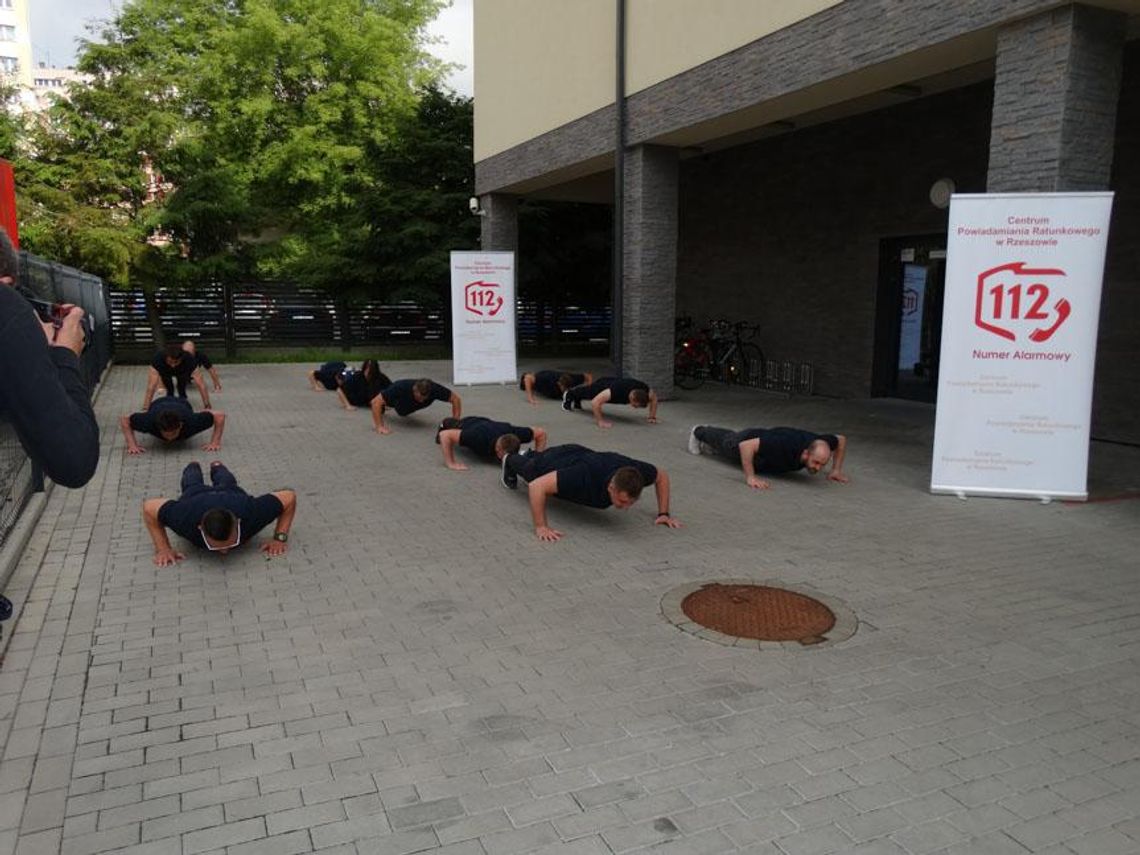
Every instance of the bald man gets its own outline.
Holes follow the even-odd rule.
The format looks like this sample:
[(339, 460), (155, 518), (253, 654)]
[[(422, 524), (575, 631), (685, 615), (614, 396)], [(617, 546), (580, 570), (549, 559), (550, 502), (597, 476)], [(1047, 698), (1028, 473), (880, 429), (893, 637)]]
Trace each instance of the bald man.
[(687, 447), (691, 454), (699, 455), (706, 452), (740, 463), (748, 487), (761, 490), (770, 489), (770, 481), (759, 477), (757, 473), (782, 474), (805, 470), (812, 475), (817, 474), (831, 461), (831, 467), (826, 478), (841, 483), (848, 483), (848, 476), (842, 471), (846, 449), (846, 436), (839, 434), (817, 434), (792, 427), (752, 428), (735, 432), (721, 427), (698, 425), (691, 429)]

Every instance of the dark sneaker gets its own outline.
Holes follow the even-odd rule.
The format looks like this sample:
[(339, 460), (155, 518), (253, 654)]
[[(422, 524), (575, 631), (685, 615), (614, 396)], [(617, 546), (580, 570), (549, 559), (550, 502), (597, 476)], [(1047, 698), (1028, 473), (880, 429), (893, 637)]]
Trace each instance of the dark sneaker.
[(518, 481), (517, 475), (508, 471), (508, 462), (510, 455), (504, 455), (501, 461), (501, 482), (504, 487), (513, 490), (517, 489)]
[(569, 390), (566, 390), (563, 394), (562, 404), (562, 408), (566, 411), (571, 411), (572, 407), (572, 403), (569, 396)]
[(687, 448), (690, 454), (699, 455), (702, 453), (702, 443), (696, 438), (696, 431), (699, 425), (694, 425), (689, 433)]

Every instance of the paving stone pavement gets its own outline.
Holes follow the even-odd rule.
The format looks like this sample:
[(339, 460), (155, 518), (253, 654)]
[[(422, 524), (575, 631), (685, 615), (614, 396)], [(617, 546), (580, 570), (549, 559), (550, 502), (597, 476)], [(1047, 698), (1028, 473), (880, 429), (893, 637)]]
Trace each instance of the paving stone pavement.
[[(22, 610), (0, 672), (0, 855), (336, 853), (627, 853), (1022, 853), (1102, 855), (1140, 851), (1140, 501), (1071, 504), (936, 497), (928, 494), (932, 410), (903, 402), (799, 400), (711, 386), (664, 404), (657, 427), (621, 407), (607, 433), (550, 401), (532, 409), (512, 386), (461, 389), (466, 411), (546, 426), (554, 442), (580, 442), (642, 456), (670, 471), (681, 531), (654, 527), (651, 496), (626, 513), (551, 505), (551, 521), (568, 535), (556, 545), (534, 539), (524, 493), (504, 490), (494, 466), (475, 463), (463, 474), (445, 469), (432, 439), (442, 404), (374, 435), (366, 411), (339, 411), (331, 394), (308, 391), (302, 365), (224, 366), (216, 404), (230, 414), (221, 455), (251, 491), (297, 488), (300, 505), (287, 556), (269, 562), (251, 549), (224, 557), (193, 552), (176, 568), (156, 569), (139, 510), (144, 497), (176, 494), (180, 469), (191, 459), (208, 460), (199, 436), (186, 448), (126, 458), (116, 418), (142, 401), (144, 368), (113, 368), (97, 401), (105, 450), (96, 478), (82, 491), (55, 490), (10, 587)], [(681, 632), (661, 619), (659, 601), (675, 585), (723, 577), (778, 579), (842, 599), (861, 621), (854, 637), (832, 647), (761, 651), (719, 646)], [(684, 451), (690, 425), (698, 421), (737, 426), (787, 424), (848, 433), (850, 486), (797, 475), (753, 494), (733, 467)], [(1140, 449), (1093, 444), (1093, 491), (1109, 495), (1140, 485)], [(447, 363), (385, 365), (392, 376), (451, 376)]]

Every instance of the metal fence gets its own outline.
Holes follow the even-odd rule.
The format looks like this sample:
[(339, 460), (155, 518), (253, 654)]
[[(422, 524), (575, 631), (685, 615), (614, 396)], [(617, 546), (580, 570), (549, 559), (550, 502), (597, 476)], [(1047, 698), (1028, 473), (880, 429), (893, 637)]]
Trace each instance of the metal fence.
[[(81, 358), (81, 369), (89, 389), (93, 389), (111, 358), (112, 344), (109, 307), (105, 285), (98, 277), (21, 252), (21, 266), (20, 285), (44, 301), (71, 303), (82, 307), (94, 322), (94, 336)], [(0, 412), (0, 546), (5, 542), (31, 495), (41, 487), (42, 478), (29, 461), (11, 425)], [(20, 366), (1, 366), (0, 370), (19, 371)]]
[[(446, 344), (450, 341), (447, 310), (408, 301), (348, 299), (323, 291), (285, 283), (263, 283), (245, 286), (214, 286), (192, 290), (158, 289), (153, 298), (153, 308), (165, 338), (195, 340), (202, 349), (213, 354), (224, 352), (232, 358), (244, 350), (291, 347), (333, 347), (346, 348), (414, 342)], [(610, 307), (562, 306), (523, 300), (517, 302), (519, 343), (542, 345), (567, 342), (608, 342), (610, 327)], [(121, 358), (149, 358), (157, 346), (142, 290), (113, 290), (110, 294), (111, 322), (116, 354)]]

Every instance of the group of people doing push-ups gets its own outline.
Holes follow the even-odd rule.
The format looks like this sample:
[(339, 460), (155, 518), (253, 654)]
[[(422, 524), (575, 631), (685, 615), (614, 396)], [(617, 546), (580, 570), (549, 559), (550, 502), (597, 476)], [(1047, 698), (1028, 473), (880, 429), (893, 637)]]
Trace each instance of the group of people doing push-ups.
[[(440, 421), (434, 435), (446, 467), (461, 472), (469, 467), (456, 456), (459, 448), (499, 466), (502, 485), (513, 490), (524, 480), (536, 536), (543, 541), (558, 541), (564, 534), (548, 525), (547, 504), (551, 497), (597, 509), (633, 507), (646, 487), (653, 486), (658, 509), (653, 524), (674, 528), (682, 526), (670, 510), (670, 480), (665, 470), (645, 461), (576, 444), (549, 446), (546, 429), (478, 416), (463, 416), (460, 395), (428, 378), (392, 380), (370, 358), (356, 371), (343, 362), (328, 362), (307, 373), (312, 389), (333, 391), (345, 409), (369, 408), (376, 433), (391, 434), (385, 414), (409, 415), (439, 402), (451, 405), (451, 415)], [(267, 557), (285, 553), (296, 506), (296, 493), (287, 489), (256, 496), (249, 495), (219, 461), (210, 466), (211, 485), (207, 487), (201, 466), (193, 462), (184, 469), (179, 499), (148, 499), (143, 506), (143, 518), (155, 544), (155, 565), (167, 567), (185, 556), (172, 547), (166, 529), (171, 529), (197, 547), (225, 554), (274, 522), (273, 538), (261, 546)], [(214, 431), (204, 450), (219, 451), (226, 416), (211, 406), (201, 370), (209, 372), (216, 392), (222, 385), (207, 357), (188, 344), (167, 346), (152, 362), (142, 411), (121, 417), (128, 454), (143, 453), (135, 433), (149, 433), (165, 444), (177, 443), (211, 427)], [(845, 483), (846, 437), (834, 434), (820, 435), (793, 428), (755, 428), (739, 431), (699, 424), (689, 432), (688, 451), (724, 457), (741, 465), (748, 487), (766, 490), (771, 484), (759, 475), (805, 471), (815, 475), (830, 463), (829, 479)], [(518, 384), (530, 405), (539, 406), (539, 397), (560, 400), (565, 411), (589, 409), (597, 427), (611, 428), (604, 407), (622, 405), (648, 410), (648, 423), (657, 422), (658, 394), (645, 383), (631, 378), (593, 377), (590, 373), (543, 370), (522, 375)], [(204, 409), (194, 412), (186, 395), (189, 384), (198, 387)], [(153, 398), (160, 384), (167, 388), (165, 397)]]

